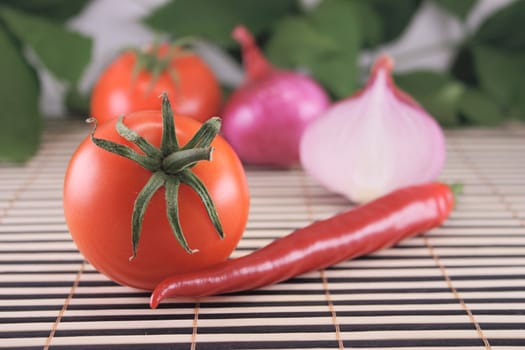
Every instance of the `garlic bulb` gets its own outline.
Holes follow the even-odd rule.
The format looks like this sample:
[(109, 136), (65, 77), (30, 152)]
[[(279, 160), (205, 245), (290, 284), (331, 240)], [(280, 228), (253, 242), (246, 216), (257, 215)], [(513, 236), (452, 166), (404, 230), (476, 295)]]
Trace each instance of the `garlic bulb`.
[(424, 109), (407, 94), (396, 87), (391, 76), (393, 61), (389, 56), (383, 55), (374, 64), (369, 80), (364, 88), (352, 96), (336, 103), (308, 126), (301, 139), (300, 150), (301, 163), (306, 172), (329, 190), (344, 195), (356, 203), (367, 202), (401, 187), (431, 181), (437, 178), (444, 164), (446, 151), (444, 135), (440, 126)]

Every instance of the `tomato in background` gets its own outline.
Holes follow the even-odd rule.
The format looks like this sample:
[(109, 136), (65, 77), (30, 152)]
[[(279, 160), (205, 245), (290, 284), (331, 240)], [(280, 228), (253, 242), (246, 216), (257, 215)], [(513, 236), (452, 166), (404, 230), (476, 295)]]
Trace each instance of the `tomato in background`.
[[(205, 185), (215, 205), (224, 233), (224, 238), (220, 239), (198, 194), (185, 184), (181, 184), (179, 194), (179, 216), (182, 229), (190, 247), (199, 251), (191, 254), (184, 250), (175, 237), (167, 219), (166, 210), (165, 189), (161, 188), (154, 194), (145, 212), (137, 253), (134, 259), (130, 260), (132, 254), (131, 221), (134, 203), (138, 194), (152, 175), (150, 171), (131, 160), (109, 152), (95, 145), (89, 136), (82, 142), (72, 157), (66, 172), (63, 195), (64, 213), (69, 230), (80, 252), (96, 269), (118, 283), (136, 288), (149, 290), (166, 277), (174, 274), (198, 270), (225, 260), (235, 248), (245, 230), (249, 208), (249, 192), (243, 167), (235, 152), (221, 136), (216, 136), (210, 146), (214, 148), (212, 161), (199, 161), (191, 170)], [(163, 126), (160, 111), (146, 111), (129, 114), (123, 120), (125, 125), (157, 147), (161, 144)], [(184, 116), (175, 116), (176, 136), (182, 148), (202, 124)], [(99, 125), (94, 135), (98, 138), (112, 141), (139, 150), (134, 144), (123, 139), (115, 130), (117, 119)]]
[[(177, 46), (171, 46), (165, 44), (155, 46), (149, 51), (130, 50), (122, 53), (104, 70), (94, 86), (90, 103), (91, 115), (100, 122), (136, 111), (147, 110), (160, 110), (160, 95), (165, 92), (170, 96), (170, 100), (175, 114), (186, 115), (202, 122), (219, 113), (221, 106), (221, 88), (211, 68), (197, 54)], [(154, 76), (156, 70), (159, 76)]]

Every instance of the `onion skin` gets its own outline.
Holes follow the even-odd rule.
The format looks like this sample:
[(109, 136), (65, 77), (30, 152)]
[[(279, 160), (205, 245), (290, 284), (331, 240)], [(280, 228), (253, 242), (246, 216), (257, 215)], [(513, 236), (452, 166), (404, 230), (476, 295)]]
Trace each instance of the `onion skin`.
[(402, 187), (434, 181), (439, 175), (444, 165), (446, 154), (446, 148), (444, 134), (438, 123), (409, 95), (397, 88), (390, 74), (393, 66), (393, 60), (385, 54), (379, 58), (373, 66), (370, 78), (364, 88), (352, 96), (336, 103), (326, 111), (306, 129), (301, 140), (300, 153), (301, 163), (306, 172), (327, 189), (345, 196), (355, 203), (365, 203)]
[(242, 44), (243, 58), (247, 73), (247, 79), (231, 96), (226, 103), (222, 113), (223, 123), (223, 135), (230, 143), (245, 164), (270, 165), (280, 167), (287, 167), (299, 164), (299, 145), (302, 134), (307, 125), (317, 118), (321, 113), (327, 109), (330, 103), (329, 97), (317, 82), (305, 75), (298, 72), (276, 69), (270, 65), (260, 52), (252, 37), (244, 27), (240, 26), (234, 29), (233, 36)]

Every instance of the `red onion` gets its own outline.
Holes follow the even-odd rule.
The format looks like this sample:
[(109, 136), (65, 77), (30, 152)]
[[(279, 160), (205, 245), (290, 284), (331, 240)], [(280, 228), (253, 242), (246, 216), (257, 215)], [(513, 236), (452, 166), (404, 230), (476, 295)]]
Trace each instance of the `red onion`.
[(247, 72), (247, 79), (229, 98), (222, 113), (223, 123), (223, 134), (236, 151), (243, 162), (251, 164), (271, 165), (285, 167), (299, 163), (299, 142), (305, 127), (329, 106), (329, 98), (322, 88), (315, 81), (303, 74), (296, 72), (277, 69), (271, 66), (260, 51), (251, 35), (244, 26), (238, 26), (233, 32), (233, 37), (241, 44), (244, 64)]
[(384, 55), (377, 60), (372, 69), (372, 74), (364, 89), (354, 95), (335, 104), (314, 122), (310, 124), (303, 134), (300, 151), (303, 168), (314, 178), (328, 189), (341, 194), (358, 203), (366, 202), (401, 187), (423, 183), (433, 180), (439, 175), (445, 160), (445, 143), (443, 131), (434, 119), (410, 96), (396, 87), (391, 75), (393, 60), (388, 56)]

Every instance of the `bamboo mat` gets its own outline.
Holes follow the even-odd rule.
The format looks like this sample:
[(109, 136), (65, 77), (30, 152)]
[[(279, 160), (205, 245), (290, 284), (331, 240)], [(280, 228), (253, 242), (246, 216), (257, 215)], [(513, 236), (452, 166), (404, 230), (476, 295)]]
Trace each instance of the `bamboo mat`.
[[(0, 347), (14, 349), (358, 349), (525, 349), (525, 130), (523, 126), (486, 130), (455, 130), (447, 132), (448, 158), (442, 181), (465, 183), (464, 192), (451, 218), (441, 227), (389, 249), (318, 272), (309, 273), (283, 283), (254, 291), (199, 299), (171, 299), (155, 311), (148, 308), (149, 294), (117, 285), (94, 270), (77, 251), (64, 222), (61, 203), (62, 179), (69, 157), (90, 127), (81, 122), (50, 121), (47, 125), (41, 149), (35, 158), (24, 166), (0, 164)], [(285, 171), (248, 169), (252, 202), (249, 222), (245, 235), (233, 257), (241, 256), (297, 228), (350, 207), (347, 201), (322, 189), (298, 169)]]

